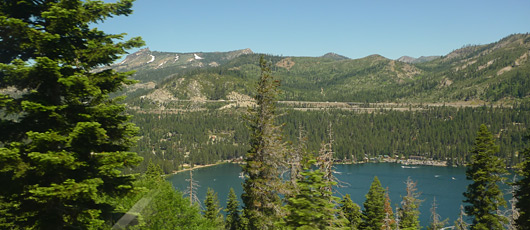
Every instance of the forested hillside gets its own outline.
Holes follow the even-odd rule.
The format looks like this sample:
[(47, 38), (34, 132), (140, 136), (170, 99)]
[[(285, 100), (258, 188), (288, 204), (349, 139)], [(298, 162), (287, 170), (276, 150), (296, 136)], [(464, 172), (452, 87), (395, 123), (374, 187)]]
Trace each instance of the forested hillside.
[[(327, 126), (331, 123), (336, 134), (335, 151), (337, 159), (360, 160), (386, 155), (393, 156), (419, 156), (436, 160), (447, 160), (449, 164), (462, 164), (469, 161), (468, 153), (475, 130), (483, 123), (487, 124), (501, 144), (500, 154), (510, 167), (521, 160), (516, 152), (522, 147), (522, 137), (528, 124), (528, 100), (530, 85), (530, 34), (515, 34), (490, 44), (465, 46), (441, 57), (424, 57), (417, 60), (402, 58), (398, 61), (375, 55), (359, 59), (351, 59), (332, 53), (317, 57), (288, 57), (264, 55), (271, 64), (271, 73), (281, 81), (280, 108), (286, 114), (279, 118), (286, 126), (287, 137), (294, 137), (300, 126), (308, 133), (308, 146), (315, 151), (321, 143)], [(135, 150), (148, 159), (161, 165), (167, 174), (185, 163), (202, 164), (240, 157), (248, 150), (248, 131), (242, 117), (246, 107), (254, 105), (252, 97), (260, 71), (257, 61), (260, 55), (252, 53), (249, 49), (222, 53), (162, 53), (145, 49), (130, 55), (119, 64), (110, 66), (121, 71), (137, 70), (133, 77), (141, 82), (120, 92), (128, 96), (125, 101), (135, 122), (140, 128), (140, 140)], [(388, 102), (401, 105), (397, 108), (386, 106)], [(145, 161), (139, 169), (146, 169)]]
[[(327, 54), (320, 57), (284, 57), (267, 55), (266, 59), (272, 63), (272, 73), (282, 81), (280, 100), (307, 101), (402, 102), (441, 102), (479, 100), (489, 102), (510, 102), (528, 97), (530, 86), (530, 64), (528, 60), (530, 53), (530, 34), (515, 34), (490, 44), (465, 46), (439, 58), (426, 58), (422, 61), (415, 62), (403, 59), (391, 60), (379, 55), (373, 55), (359, 59), (348, 59), (336, 54)], [(256, 61), (259, 57), (248, 49), (224, 53), (193, 53), (187, 54), (152, 52), (146, 49), (130, 55), (120, 64), (112, 67), (121, 71), (130, 70), (137, 70), (133, 78), (140, 80), (142, 84), (130, 87), (127, 91), (129, 102), (145, 98), (152, 101), (169, 102), (176, 100), (227, 100), (232, 92), (250, 96), (259, 70)]]
[[(409, 111), (404, 111), (377, 109), (372, 113), (340, 109), (301, 111), (285, 107), (281, 110), (284, 115), (278, 118), (284, 125), (285, 135), (291, 142), (296, 143), (300, 126), (307, 134), (307, 146), (316, 152), (326, 137), (326, 130), (331, 122), (335, 138), (334, 149), (336, 159), (352, 159), (361, 161), (365, 158), (376, 158), (383, 155), (408, 157), (413, 156), (420, 156), (437, 160), (447, 160), (449, 164), (463, 164), (469, 161), (469, 151), (473, 143), (475, 130), (482, 124), (488, 124), (501, 147), (499, 155), (505, 160), (507, 165), (512, 166), (521, 160), (517, 152), (522, 148), (526, 124), (530, 124), (530, 104), (522, 104), (513, 108), (478, 107), (474, 108), (470, 107), (457, 108), (448, 106), (436, 107), (413, 108)], [(145, 169), (149, 160), (161, 165), (167, 174), (184, 163), (207, 164), (226, 159), (234, 159), (243, 156), (249, 148), (248, 144), (249, 134), (243, 115), (246, 109), (219, 110), (215, 109), (175, 113), (170, 112), (148, 113), (134, 112), (133, 122), (140, 127), (140, 139), (135, 150), (146, 159), (140, 168)]]

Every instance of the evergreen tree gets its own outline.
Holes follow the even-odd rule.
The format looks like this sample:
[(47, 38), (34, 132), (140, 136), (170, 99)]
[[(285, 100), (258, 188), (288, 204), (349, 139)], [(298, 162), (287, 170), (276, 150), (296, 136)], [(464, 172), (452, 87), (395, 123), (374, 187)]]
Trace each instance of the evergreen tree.
[[(301, 173), (302, 179), (297, 182), (300, 192), (293, 197), (288, 199), (284, 208), (287, 214), (278, 224), (280, 227), (287, 229), (333, 229), (340, 221), (335, 222), (337, 211), (334, 204), (329, 202), (330, 197), (335, 200), (337, 200), (327, 188), (334, 185), (334, 182), (331, 182), (324, 179), (325, 174), (319, 170), (313, 170), (305, 167), (305, 171)], [(315, 163), (313, 159), (310, 163)]]
[(50, 229), (77, 228), (103, 228), (105, 221), (110, 223), (115, 204), (113, 200), (129, 192), (132, 188), (133, 176), (122, 174), (121, 169), (138, 164), (142, 160), (136, 154), (128, 151), (135, 138), (136, 129), (128, 120), (124, 106), (117, 103), (119, 99), (110, 99), (108, 94), (119, 90), (123, 85), (133, 83), (126, 78), (132, 73), (118, 73), (111, 69), (101, 70), (95, 68), (114, 63), (125, 50), (143, 45), (140, 37), (118, 43), (125, 35), (106, 34), (93, 26), (110, 17), (131, 14), (132, 0), (123, 0), (112, 3), (88, 0), (16, 1), (9, 0), (0, 2), (0, 85), (0, 89), (10, 88), (16, 91), (1, 91), (0, 96), (0, 110), (3, 114), (0, 123), (0, 182), (8, 186), (0, 190), (0, 201), (4, 215), (3, 224), (25, 228)]
[(261, 74), (258, 81), (257, 92), (255, 99), (257, 106), (250, 109), (248, 117), (251, 134), (250, 144), (251, 148), (246, 155), (246, 163), (242, 169), (246, 177), (243, 187), (244, 192), (241, 196), (244, 204), (243, 212), (245, 217), (248, 221), (248, 228), (253, 229), (270, 229), (279, 218), (281, 209), (281, 200), (278, 194), (281, 192), (283, 185), (280, 175), (281, 170), (285, 167), (284, 153), (286, 148), (282, 138), (281, 126), (274, 124), (277, 117), (276, 109), (279, 81), (274, 79), (271, 74), (270, 63), (269, 65), (262, 55), (259, 62), (261, 70)]
[[(519, 229), (530, 229), (530, 147), (525, 148), (521, 154), (524, 160), (519, 167), (519, 171), (518, 172), (521, 177), (516, 183), (517, 189), (515, 193), (515, 198), (517, 198), (516, 206), (519, 212), (519, 216), (516, 220), (516, 224)], [(530, 140), (530, 135), (527, 136), (527, 141)]]
[(362, 213), (361, 213), (359, 205), (358, 205), (352, 201), (349, 194), (346, 194), (340, 202), (340, 208), (344, 217), (348, 220), (350, 229), (359, 229), (359, 227), (362, 221)]
[(466, 171), (466, 179), (474, 181), (467, 187), (467, 191), (463, 195), (467, 198), (463, 201), (470, 204), (465, 207), (466, 214), (474, 217), (471, 229), (502, 229), (503, 223), (506, 222), (506, 218), (497, 214), (498, 207), (507, 205), (498, 184), (506, 179), (502, 176), (507, 173), (507, 171), (503, 162), (495, 154), (499, 149), (487, 127), (483, 123), (478, 131), (474, 146), (471, 152), (472, 156), (472, 160)]
[(227, 202), (227, 208), (225, 209), (226, 215), (226, 220), (225, 229), (230, 230), (235, 230), (240, 229), (240, 221), (239, 206), (239, 202), (235, 193), (232, 187), (230, 190)]
[(163, 175), (163, 172), (159, 164), (155, 165), (150, 159), (148, 165), (145, 175), (146, 177), (157, 180), (161, 180), (161, 176)]
[(401, 207), (398, 212), (399, 220), (399, 225), (400, 229), (409, 229), (411, 230), (416, 229), (420, 229), (419, 214), (420, 216), (419, 207), (421, 203), (423, 201), (419, 199), (420, 193), (417, 192), (416, 183), (417, 182), (413, 182), (408, 176), (406, 183), (406, 190), (407, 194), (403, 198), (401, 203)]
[(214, 223), (218, 226), (222, 224), (224, 222), (222, 214), (220, 212), (221, 208), (220, 207), (217, 193), (215, 193), (213, 189), (209, 188), (208, 187), (206, 197), (204, 202), (205, 208), (203, 212), (203, 216), (207, 219)]
[(384, 197), (385, 191), (382, 186), (377, 176), (375, 176), (373, 181), (367, 194), (366, 195), (366, 199), (364, 203), (363, 202), (364, 209), (362, 213), (363, 215), (363, 221), (361, 225), (361, 229), (374, 230), (380, 230), (383, 225), (383, 221), (385, 217), (384, 202)]

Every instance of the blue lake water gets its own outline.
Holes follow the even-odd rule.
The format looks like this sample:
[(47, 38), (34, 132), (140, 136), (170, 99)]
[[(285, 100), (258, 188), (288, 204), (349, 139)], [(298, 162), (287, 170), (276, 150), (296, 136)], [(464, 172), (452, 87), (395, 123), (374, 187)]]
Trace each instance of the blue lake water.
[[(375, 175), (378, 177), (384, 188), (388, 187), (393, 209), (402, 201), (401, 196), (406, 195), (405, 182), (408, 176), (417, 183), (418, 192), (422, 192), (420, 197), (423, 201), (420, 207), (420, 222), (422, 226), (427, 226), (430, 219), (430, 207), (435, 196), (438, 206), (437, 212), (441, 215), (442, 219), (450, 218), (450, 226), (458, 217), (460, 206), (464, 197), (462, 195), (470, 181), (466, 180), (464, 167), (413, 166), (404, 169), (400, 164), (386, 163), (366, 163), (368, 164), (345, 165), (336, 165), (335, 168), (337, 172), (336, 177), (348, 185), (337, 189), (340, 194), (335, 194), (339, 197), (349, 193), (353, 201), (361, 206)], [(199, 184), (198, 195), (202, 202), (205, 197), (208, 186), (218, 193), (221, 206), (225, 209), (229, 188), (233, 188), (239, 197), (242, 192), (242, 179), (238, 177), (242, 167), (236, 164), (223, 164), (194, 170), (193, 177)], [(189, 179), (189, 172), (183, 172), (168, 177), (176, 189), (183, 191), (187, 186), (185, 179)]]

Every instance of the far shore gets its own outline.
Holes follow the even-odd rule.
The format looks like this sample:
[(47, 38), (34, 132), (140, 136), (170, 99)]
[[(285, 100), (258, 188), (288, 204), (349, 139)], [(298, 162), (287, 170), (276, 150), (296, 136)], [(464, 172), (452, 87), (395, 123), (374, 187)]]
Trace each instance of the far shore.
[[(359, 161), (355, 162), (349, 161), (336, 161), (335, 164), (352, 164), (375, 163), (395, 163), (403, 165), (416, 165), (431, 166), (446, 167), (450, 167), (446, 161), (426, 160), (413, 160), (411, 159), (401, 160), (390, 158), (376, 161)], [(192, 170), (228, 163), (242, 164), (246, 163), (239, 159), (235, 160), (233, 159), (231, 160), (225, 160), (217, 162), (212, 164), (200, 165), (193, 165), (195, 166), (174, 171), (170, 174), (165, 175), (168, 176)]]
[(192, 170), (202, 168), (218, 165), (226, 163), (229, 163), (229, 161), (221, 161), (212, 164), (200, 165), (194, 165), (193, 167), (187, 168), (182, 169), (174, 171), (170, 174), (168, 175), (173, 175), (178, 173)]

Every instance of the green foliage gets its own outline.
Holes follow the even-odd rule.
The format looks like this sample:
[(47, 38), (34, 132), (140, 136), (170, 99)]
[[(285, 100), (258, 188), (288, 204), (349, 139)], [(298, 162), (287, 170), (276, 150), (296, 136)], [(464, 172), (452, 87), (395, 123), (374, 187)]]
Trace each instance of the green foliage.
[(131, 14), (132, 0), (124, 0), (113, 3), (105, 3), (101, 1), (1, 1), (0, 10), (0, 89), (14, 89), (0, 92), (0, 109), (2, 113), (0, 123), (0, 182), (9, 186), (0, 192), (3, 215), (2, 223), (20, 228), (54, 229), (73, 228), (103, 228), (111, 223), (115, 204), (112, 200), (128, 193), (132, 189), (134, 176), (122, 174), (121, 170), (138, 164), (142, 159), (128, 149), (134, 143), (137, 130), (128, 120), (124, 106), (118, 104), (118, 99), (109, 99), (108, 94), (115, 91), (132, 82), (126, 78), (132, 73), (117, 73), (113, 70), (93, 71), (97, 67), (110, 64), (128, 49), (141, 46), (143, 42), (137, 37), (120, 43), (124, 35), (107, 34), (92, 26), (110, 17)]
[(474, 217), (471, 229), (503, 229), (502, 223), (506, 222), (506, 218), (496, 213), (500, 206), (505, 206), (506, 202), (503, 197), (503, 194), (499, 187), (498, 183), (502, 182), (506, 179), (502, 176), (508, 172), (502, 160), (495, 155), (498, 151), (499, 147), (495, 142), (492, 135), (488, 130), (487, 126), (482, 124), (478, 132), (472, 152), (472, 160), (466, 171), (466, 178), (473, 181), (472, 184), (468, 185), (467, 190), (463, 195), (467, 198), (463, 201), (470, 204), (465, 207), (466, 214)]
[(217, 229), (218, 226), (213, 222), (205, 218), (200, 213), (200, 208), (196, 205), (190, 207), (189, 200), (183, 197), (182, 193), (174, 189), (170, 182), (163, 180), (159, 180), (145, 175), (142, 179), (135, 182), (136, 187), (140, 187), (144, 189), (137, 190), (130, 196), (124, 198), (118, 201), (119, 207), (123, 212), (127, 212), (133, 215), (137, 215), (137, 223), (128, 225), (128, 229)]
[(241, 225), (240, 220), (241, 220), (239, 210), (239, 202), (233, 188), (230, 188), (230, 192), (229, 193), (227, 202), (227, 206), (225, 210), (226, 214), (225, 229), (230, 230), (236, 230), (241, 229)]
[(268, 229), (272, 228), (274, 223), (278, 220), (281, 202), (279, 195), (280, 190), (283, 186), (280, 176), (280, 170), (284, 165), (283, 160), (285, 149), (285, 145), (282, 139), (282, 134), (281, 127), (275, 124), (277, 115), (276, 108), (279, 81), (275, 80), (271, 73), (270, 66), (261, 56), (260, 60), (261, 74), (258, 82), (257, 93), (255, 97), (257, 107), (249, 109), (248, 119), (251, 132), (250, 139), (250, 149), (247, 153), (245, 159), (246, 163), (242, 169), (246, 177), (243, 187), (244, 192), (241, 196), (244, 204), (243, 212), (248, 222), (248, 229)]
[[(336, 183), (324, 179), (324, 173), (319, 170), (313, 170), (306, 167), (301, 174), (302, 178), (296, 182), (300, 191), (293, 197), (288, 199), (286, 205), (283, 207), (287, 214), (278, 224), (279, 227), (283, 229), (335, 229), (337, 223), (336, 218), (338, 211), (335, 207), (334, 203), (329, 200), (338, 201), (337, 197), (332, 196), (332, 192), (327, 189), (327, 187), (335, 185)], [(314, 159), (309, 164), (315, 164)]]
[(408, 176), (406, 183), (406, 190), (407, 194), (403, 197), (403, 201), (401, 202), (401, 206), (398, 212), (399, 220), (399, 225), (400, 229), (406, 229), (411, 230), (420, 229), (419, 214), (420, 216), (419, 207), (421, 203), (423, 201), (419, 199), (420, 193), (417, 192), (416, 183), (417, 182), (413, 182)]
[(382, 186), (377, 176), (375, 176), (373, 181), (367, 194), (366, 195), (366, 199), (363, 205), (364, 208), (362, 214), (363, 221), (361, 224), (361, 229), (374, 230), (380, 230), (383, 225), (383, 221), (385, 217), (384, 202), (385, 198), (384, 197), (385, 191)]
[(214, 189), (208, 188), (206, 196), (204, 203), (205, 205), (205, 209), (203, 212), (204, 217), (212, 222), (217, 226), (221, 226), (224, 222), (222, 214), (220, 212), (221, 208), (220, 207), (217, 193), (216, 193), (212, 190)]
[(157, 165), (153, 164), (151, 160), (150, 160), (146, 171), (145, 174), (146, 177), (156, 180), (160, 180), (162, 175), (164, 174), (162, 170), (159, 165)]
[[(521, 177), (515, 184), (518, 187), (516, 191), (515, 196), (517, 199), (516, 207), (517, 207), (520, 215), (516, 222), (519, 229), (530, 229), (530, 147), (526, 147), (521, 153), (524, 160), (519, 167), (519, 171), (518, 172)], [(530, 139), (530, 134), (527, 137), (527, 144)]]
[[(297, 146), (300, 126), (305, 127), (308, 151), (315, 152), (320, 149), (320, 144), (325, 141), (327, 122), (320, 121), (334, 121), (334, 158), (339, 159), (349, 159), (362, 160), (365, 156), (376, 157), (380, 155), (403, 156), (419, 155), (436, 160), (447, 160), (450, 165), (463, 165), (471, 159), (470, 151), (473, 145), (475, 132), (479, 128), (481, 123), (491, 123), (491, 131), (495, 133), (501, 147), (499, 157), (506, 160), (507, 165), (514, 166), (522, 158), (514, 153), (524, 148), (523, 139), (526, 124), (530, 124), (530, 109), (525, 105), (518, 105), (514, 108), (480, 107), (476, 108), (432, 107), (424, 107), (416, 111), (388, 111), (376, 109), (373, 114), (334, 109), (327, 110), (299, 111), (286, 108), (278, 108), (284, 115), (278, 118), (278, 123), (282, 124), (286, 139)], [(248, 142), (250, 134), (241, 115), (244, 109), (228, 109), (226, 110), (211, 110), (173, 114), (169, 112), (158, 114), (134, 113), (133, 121), (139, 126), (141, 139), (133, 150), (146, 159), (139, 167), (137, 171), (145, 171), (150, 160), (162, 167), (166, 174), (178, 169), (183, 163), (206, 164), (222, 160), (242, 157), (249, 148)], [(216, 136), (215, 142), (211, 137)], [(185, 158), (187, 152), (189, 157)]]
[(361, 213), (359, 205), (358, 205), (352, 201), (349, 194), (346, 194), (340, 202), (340, 208), (342, 213), (349, 223), (348, 226), (353, 230), (359, 229), (359, 227), (362, 221), (362, 213)]

